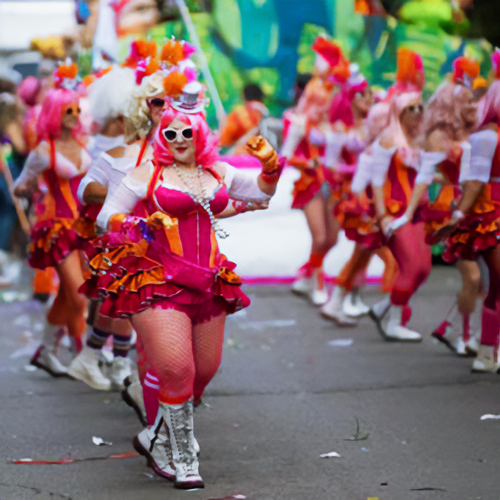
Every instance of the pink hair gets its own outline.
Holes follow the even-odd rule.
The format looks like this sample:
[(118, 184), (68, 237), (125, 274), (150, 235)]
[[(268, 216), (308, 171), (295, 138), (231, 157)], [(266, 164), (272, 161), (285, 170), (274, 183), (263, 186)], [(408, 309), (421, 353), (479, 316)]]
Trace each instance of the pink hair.
[(169, 148), (169, 144), (163, 136), (162, 131), (167, 128), (176, 119), (192, 126), (194, 135), (193, 139), (195, 146), (195, 160), (197, 164), (206, 167), (213, 165), (218, 155), (217, 140), (215, 136), (211, 133), (203, 113), (189, 114), (180, 112), (169, 106), (163, 112), (161, 122), (155, 133), (155, 139), (154, 158), (160, 164), (166, 166), (171, 165), (176, 161)]
[(460, 131), (465, 130), (467, 125), (462, 118), (462, 108), (467, 102), (471, 95), (471, 91), (461, 84), (455, 84), (451, 82), (446, 82), (438, 87), (428, 102), (428, 110), (425, 117), (424, 124), (424, 131), (427, 136), (429, 134), (438, 127), (447, 127), (451, 129), (456, 137)]
[(21, 98), (25, 105), (31, 107), (37, 104), (37, 100), (39, 95), (42, 88), (41, 83), (35, 76), (29, 76), (23, 80), (19, 86), (17, 92), (18, 96)]
[(404, 92), (402, 93), (393, 95), (389, 108), (389, 122), (382, 134), (390, 138), (394, 146), (398, 148), (403, 148), (410, 147), (406, 136), (401, 125), (400, 117), (403, 111), (411, 102), (420, 98), (420, 92)]
[[(37, 135), (39, 140), (57, 139), (61, 134), (61, 127), (64, 107), (79, 103), (79, 96), (76, 92), (62, 88), (63, 89), (50, 89), (45, 96), (36, 126)], [(72, 135), (76, 138), (82, 135), (82, 127), (79, 121), (77, 127), (72, 131)]]
[(340, 121), (350, 128), (354, 123), (354, 119), (352, 111), (352, 103), (357, 93), (361, 93), (369, 86), (365, 79), (364, 81), (350, 86), (346, 85), (340, 92), (336, 94), (332, 101), (329, 114), (330, 123), (334, 123)]
[(381, 130), (383, 130), (388, 126), (389, 122), (389, 118), (390, 104), (387, 102), (378, 102), (372, 106), (368, 114), (366, 121), (366, 127), (367, 125), (369, 139), (368, 140), (369, 143), (373, 142), (379, 135)]
[(491, 85), (488, 90), (479, 103), (479, 113), (478, 111), (479, 118), (478, 129), (490, 123), (495, 123), (500, 124), (500, 80), (495, 80)]

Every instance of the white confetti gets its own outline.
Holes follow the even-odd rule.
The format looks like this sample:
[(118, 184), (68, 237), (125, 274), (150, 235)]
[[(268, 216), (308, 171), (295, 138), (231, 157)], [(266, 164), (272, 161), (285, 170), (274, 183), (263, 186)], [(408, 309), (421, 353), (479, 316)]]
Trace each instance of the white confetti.
[(482, 416), (481, 417), (481, 421), (490, 419), (495, 420), (500, 420), (500, 415), (486, 414)]
[(111, 446), (113, 444), (110, 442), (104, 441), (103, 439), (99, 437), (93, 436), (92, 439), (93, 443), (98, 446), (107, 446), (107, 445)]
[(320, 458), (338, 458), (342, 457), (336, 452), (331, 452), (329, 453), (328, 453), (320, 455)]
[(327, 341), (327, 345), (331, 347), (348, 347), (352, 345), (354, 341), (352, 338), (346, 338), (344, 339), (335, 339)]

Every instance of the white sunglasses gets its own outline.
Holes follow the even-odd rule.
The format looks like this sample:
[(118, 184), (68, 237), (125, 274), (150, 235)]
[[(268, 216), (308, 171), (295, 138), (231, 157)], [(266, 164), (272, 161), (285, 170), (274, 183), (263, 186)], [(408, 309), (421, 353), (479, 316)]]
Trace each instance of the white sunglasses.
[(162, 130), (162, 133), (167, 142), (175, 142), (178, 138), (178, 134), (181, 134), (183, 140), (187, 140), (189, 141), (193, 139), (193, 130), (190, 126), (181, 130), (177, 130), (175, 129), (169, 128)]

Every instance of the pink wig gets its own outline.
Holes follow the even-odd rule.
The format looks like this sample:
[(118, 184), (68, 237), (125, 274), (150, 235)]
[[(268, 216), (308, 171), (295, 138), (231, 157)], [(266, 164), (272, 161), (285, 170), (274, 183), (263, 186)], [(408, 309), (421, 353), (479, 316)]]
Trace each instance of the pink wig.
[(469, 125), (463, 121), (462, 112), (463, 105), (467, 104), (471, 96), (471, 91), (461, 84), (455, 84), (451, 82), (446, 82), (438, 87), (428, 102), (428, 106), (424, 122), (424, 132), (426, 136), (438, 127), (446, 127), (452, 130), (456, 137), (460, 132), (466, 129)]
[(35, 76), (29, 76), (23, 80), (19, 86), (17, 92), (18, 95), (22, 100), (26, 106), (31, 107), (37, 104), (38, 97), (42, 88), (41, 83)]
[(365, 80), (354, 85), (347, 85), (333, 98), (329, 115), (330, 123), (334, 123), (340, 121), (350, 128), (354, 123), (354, 119), (352, 111), (352, 103), (357, 93), (362, 93), (368, 86), (368, 82)]
[(486, 93), (480, 101), (479, 110), (479, 120), (478, 129), (490, 123), (500, 124), (500, 80), (495, 80), (491, 85)]
[(195, 160), (197, 164), (206, 167), (211, 166), (216, 160), (218, 153), (217, 142), (216, 137), (211, 133), (203, 113), (188, 114), (180, 112), (169, 106), (163, 111), (161, 122), (155, 133), (155, 138), (154, 159), (161, 165), (168, 166), (174, 163), (175, 159), (169, 148), (169, 144), (163, 136), (162, 131), (167, 128), (176, 119), (185, 123), (193, 128), (193, 139), (195, 146)]
[(374, 141), (379, 135), (381, 131), (387, 127), (389, 123), (389, 118), (390, 104), (387, 102), (378, 102), (372, 106), (369, 112), (367, 117), (366, 124), (368, 131), (368, 142), (370, 143)]
[[(48, 91), (44, 99), (41, 111), (37, 121), (36, 128), (38, 139), (39, 141), (43, 140), (56, 139), (61, 136), (61, 125), (65, 106), (69, 106), (79, 103), (79, 95), (73, 91), (62, 88), (60, 89), (52, 89)], [(72, 135), (76, 138), (82, 134), (82, 128), (80, 123), (73, 130)]]
[[(389, 121), (388, 125), (383, 132), (383, 135), (390, 137), (395, 147), (400, 148), (410, 147), (406, 136), (403, 130), (400, 119), (401, 119), (401, 115), (405, 108), (410, 105), (411, 102), (420, 98), (420, 92), (404, 92), (399, 94), (394, 95), (391, 100), (389, 110)], [(415, 137), (419, 132), (415, 131)]]

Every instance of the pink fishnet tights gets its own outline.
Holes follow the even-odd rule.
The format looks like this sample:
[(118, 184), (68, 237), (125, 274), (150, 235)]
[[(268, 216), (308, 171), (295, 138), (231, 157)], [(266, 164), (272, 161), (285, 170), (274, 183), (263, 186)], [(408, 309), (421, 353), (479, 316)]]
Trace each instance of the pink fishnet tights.
[(159, 401), (169, 404), (181, 404), (193, 397), (197, 399), (201, 398), (205, 388), (215, 375), (221, 362), (226, 313), (223, 313), (203, 323), (193, 325), (191, 320), (185, 313), (172, 309), (165, 310), (157, 308), (148, 310), (133, 316), (132, 323), (143, 344), (148, 362), (152, 367), (159, 380)]

